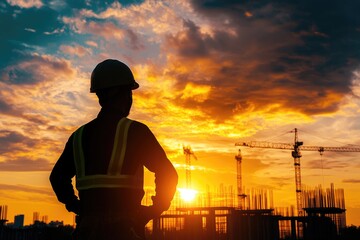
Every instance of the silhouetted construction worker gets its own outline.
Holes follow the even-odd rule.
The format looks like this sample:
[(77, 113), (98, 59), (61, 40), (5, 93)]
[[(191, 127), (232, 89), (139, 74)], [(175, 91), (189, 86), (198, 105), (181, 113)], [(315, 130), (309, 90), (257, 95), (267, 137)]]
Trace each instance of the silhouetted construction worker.
[[(76, 130), (70, 137), (63, 152), (51, 172), (50, 181), (59, 201), (65, 204), (67, 210), (78, 215), (80, 220), (75, 231), (75, 239), (83, 240), (130, 239), (144, 239), (144, 228), (146, 223), (168, 209), (175, 192), (178, 179), (176, 171), (153, 134), (145, 124), (127, 118), (132, 104), (132, 91), (139, 87), (129, 67), (117, 60), (108, 59), (98, 64), (92, 72), (90, 92), (94, 93), (98, 96), (101, 110), (96, 118)], [(141, 201), (144, 195), (143, 184), (143, 166), (155, 174), (156, 195), (152, 197), (153, 201), (153, 206), (142, 206)], [(79, 198), (75, 195), (72, 183), (73, 176), (76, 176), (76, 187), (79, 193)]]

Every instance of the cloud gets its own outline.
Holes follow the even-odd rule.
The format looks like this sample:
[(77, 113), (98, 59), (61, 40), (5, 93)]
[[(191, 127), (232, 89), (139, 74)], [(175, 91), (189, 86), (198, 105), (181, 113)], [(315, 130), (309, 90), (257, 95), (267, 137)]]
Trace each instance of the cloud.
[[(343, 97), (352, 90), (350, 78), (353, 66), (357, 64), (359, 57), (349, 49), (356, 46), (357, 41), (352, 41), (357, 35), (355, 29), (357, 21), (352, 10), (348, 16), (344, 16), (345, 8), (339, 10), (340, 23), (336, 23), (336, 29), (349, 25), (346, 30), (335, 33), (326, 25), (324, 20), (313, 14), (317, 12), (327, 20), (329, 16), (319, 10), (319, 6), (311, 6), (307, 3), (297, 9), (291, 3), (284, 4), (260, 2), (255, 4), (227, 1), (190, 1), (191, 5), (170, 3), (166, 4), (159, 2), (146, 2), (136, 5), (123, 5), (115, 3), (97, 8), (84, 5), (74, 6), (69, 2), (64, 8), (74, 7), (75, 14), (64, 14), (62, 18), (56, 13), (57, 19), (61, 19), (52, 30), (42, 31), (48, 32), (69, 27), (75, 37), (89, 36), (86, 45), (100, 48), (96, 51), (107, 51), (97, 57), (105, 57), (109, 54), (123, 57), (131, 62), (144, 61), (156, 61), (160, 58), (167, 61), (159, 75), (153, 77), (172, 78), (176, 83), (173, 88), (167, 90), (174, 93), (171, 101), (176, 105), (185, 109), (198, 109), (207, 119), (212, 118), (222, 121), (251, 112), (266, 114), (296, 112), (310, 116), (337, 111)], [(31, 83), (35, 73), (24, 69), (12, 69), (7, 70), (13, 78), (12, 83)], [(64, 44), (59, 48), (65, 53), (82, 57), (91, 50), (79, 44)], [(206, 95), (187, 97), (190, 93), (188, 85), (210, 88)], [(33, 29), (40, 32), (37, 27), (27, 26), (27, 29)], [(336, 9), (332, 3), (326, 9)], [(307, 16), (314, 18), (314, 22), (310, 23)], [(42, 79), (41, 75), (35, 75), (36, 79)], [(183, 12), (188, 12), (183, 17), (179, 14)], [(162, 43), (160, 47), (152, 44)]]
[(47, 81), (53, 81), (62, 77), (68, 77), (74, 74), (74, 70), (70, 66), (69, 60), (68, 61), (47, 55), (32, 54), (21, 60), (14, 65), (10, 65), (1, 71), (1, 81), (2, 81), (8, 84), (23, 85), (31, 85), (36, 84), (40, 82)]
[(7, 184), (0, 184), (0, 190), (11, 191), (17, 191), (29, 193), (29, 192), (33, 193), (42, 194), (46, 195), (53, 196), (53, 192), (48, 188), (28, 185), (20, 184), (13, 185)]
[(23, 150), (29, 147), (34, 147), (36, 140), (27, 137), (23, 135), (18, 132), (5, 130), (0, 130), (0, 153), (2, 154), (14, 152), (18, 151)]
[(99, 36), (104, 38), (108, 40), (119, 40), (123, 39), (126, 32), (124, 29), (119, 28), (116, 24), (111, 21), (98, 19), (97, 20), (91, 19), (84, 21), (88, 16), (87, 11), (82, 11), (78, 17), (71, 18), (69, 17), (64, 17), (63, 20), (64, 23), (69, 25), (73, 31), (79, 34), (91, 34)]
[(349, 164), (343, 161), (330, 160), (326, 160), (322, 161), (323, 160), (313, 160), (315, 161), (311, 161), (306, 164), (306, 168), (315, 169), (340, 169), (349, 167)]
[(33, 160), (29, 159), (19, 158), (20, 159), (13, 160), (9, 160), (0, 162), (0, 171), (22, 172), (33, 171), (49, 171), (51, 170), (53, 165), (47, 160), (43, 159), (39, 159)]
[(113, 19), (117, 21), (119, 25), (123, 26), (124, 25), (129, 27), (129, 29), (135, 29), (139, 32), (151, 37), (151, 41), (156, 41), (162, 38), (163, 35), (172, 32), (176, 32), (179, 27), (176, 23), (181, 23), (181, 19), (188, 14), (192, 10), (182, 1), (174, 1), (170, 2), (156, 1), (145, 1), (140, 4), (135, 4), (127, 6), (124, 6), (117, 2), (115, 2), (103, 11), (97, 14), (93, 12), (88, 12), (88, 16), (95, 16), (100, 19)]
[(160, 52), (162, 45), (164, 35), (169, 33), (176, 32), (181, 26), (181, 15), (178, 11), (187, 13), (188, 7), (182, 2), (176, 2), (166, 3), (162, 1), (145, 1), (138, 4), (121, 4), (117, 2), (98, 8), (94, 6), (76, 10), (78, 14), (68, 14), (61, 18), (64, 24), (77, 36), (85, 37), (89, 40), (96, 43), (98, 56), (94, 56), (99, 60), (116, 56), (117, 57), (133, 64), (149, 64), (149, 62), (155, 64), (159, 67), (163, 66), (166, 55)]
[(92, 54), (92, 50), (90, 48), (86, 48), (82, 46), (78, 45), (73, 46), (67, 45), (62, 45), (58, 48), (64, 53), (70, 55), (79, 56), (77, 57), (82, 57), (86, 55), (90, 55)]
[(26, 31), (32, 32), (36, 32), (36, 30), (34, 29), (28, 28), (23, 29)]
[(196, 26), (195, 23), (189, 20), (184, 20), (184, 26), (185, 30), (181, 31), (174, 36), (170, 36), (167, 40), (170, 47), (177, 49), (177, 53), (184, 57), (204, 57), (209, 56), (208, 48), (208, 44), (211, 40), (211, 36), (204, 34), (200, 33), (200, 27)]
[(86, 44), (89, 46), (96, 48), (98, 47), (98, 44), (96, 42), (92, 41), (86, 41)]
[(12, 108), (11, 104), (7, 103), (5, 99), (2, 99), (1, 94), (0, 96), (0, 112), (3, 114), (9, 114), (13, 113), (13, 106)]
[(40, 0), (7, 0), (7, 3), (12, 6), (17, 6), (21, 8), (33, 8), (33, 7), (37, 8), (41, 8), (43, 5), (42, 1)]
[(348, 183), (356, 183), (354, 184), (359, 183), (360, 183), (360, 179), (345, 179), (341, 182)]
[(131, 49), (136, 50), (140, 50), (144, 49), (144, 46), (137, 34), (138, 33), (136, 33), (130, 29), (127, 29), (127, 33), (129, 44), (131, 48)]
[[(117, 23), (117, 20), (112, 18), (106, 18), (93, 12), (89, 10), (81, 10), (78, 17), (73, 18), (65, 17), (63, 19), (64, 23), (69, 25), (72, 30), (79, 34), (91, 34), (94, 39), (99, 39), (104, 38), (108, 43), (116, 43), (121, 46), (129, 48), (132, 50), (137, 51), (144, 49), (144, 45), (142, 42), (142, 38), (139, 37), (139, 33), (133, 30), (129, 27), (125, 25)], [(92, 45), (97, 44), (93, 41), (88, 41), (87, 44), (91, 43)]]
[(273, 181), (275, 185), (281, 187), (291, 184), (292, 177), (269, 177), (269, 179)]
[(45, 31), (44, 34), (47, 35), (56, 35), (64, 32), (64, 28), (58, 28), (56, 29), (55, 29), (51, 31)]
[[(192, 20), (184, 20), (183, 30), (168, 36), (165, 49), (170, 51), (168, 74), (178, 80), (178, 89), (184, 89), (188, 82), (194, 82), (205, 85), (211, 85), (212, 89), (206, 101), (199, 103), (190, 99), (177, 98), (177, 103), (184, 107), (189, 108), (197, 107), (212, 117), (226, 119), (250, 110), (262, 110), (271, 104), (279, 106), (271, 111), (294, 111), (310, 115), (329, 113), (337, 111), (341, 102), (345, 95), (351, 93), (352, 73), (360, 62), (360, 55), (352, 50), (360, 47), (360, 43), (356, 40), (360, 35), (358, 30), (360, 23), (356, 12), (332, 3), (322, 7), (317, 5), (313, 6), (307, 3), (302, 6), (296, 6), (289, 4), (282, 5), (275, 3), (240, 4), (232, 1), (192, 1), (194, 9), (203, 15), (208, 21), (212, 21), (213, 25), (210, 31), (204, 31), (203, 26)], [(328, 12), (335, 13), (339, 20), (335, 25), (329, 24), (333, 18)], [(244, 12), (246, 8), (250, 9), (252, 14), (251, 18), (239, 13)]]

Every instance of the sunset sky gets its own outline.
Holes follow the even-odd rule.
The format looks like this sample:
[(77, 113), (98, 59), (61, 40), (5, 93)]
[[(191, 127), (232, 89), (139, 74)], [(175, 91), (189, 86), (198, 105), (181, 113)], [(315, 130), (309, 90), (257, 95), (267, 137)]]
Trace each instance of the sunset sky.
[[(216, 188), (221, 184), (236, 187), (236, 163), (234, 157), (238, 150), (234, 143), (249, 140), (294, 143), (293, 128), (299, 128), (299, 137), (305, 145), (330, 146), (360, 145), (360, 1), (289, 1), (175, 0), (117, 1), (7, 0), (0, 3), (0, 140), (0, 205), (9, 205), (8, 218), (12, 222), (14, 215), (25, 214), (25, 224), (31, 223), (33, 211), (49, 216), (49, 220), (63, 220), (72, 225), (72, 217), (57, 200), (48, 181), (49, 174), (71, 133), (79, 126), (95, 118), (99, 110), (96, 95), (89, 93), (89, 77), (96, 64), (108, 58), (119, 59), (130, 66), (140, 87), (134, 94), (134, 102), (130, 118), (146, 123), (156, 136), (179, 173), (179, 188), (185, 188), (185, 159), (182, 146), (190, 145), (198, 160), (193, 160), (192, 186), (200, 192)], [(360, 153), (332, 153), (304, 152), (301, 159), (302, 183), (310, 188), (321, 185), (326, 189), (332, 183), (346, 192), (347, 225), (360, 225)], [(272, 189), (275, 208), (296, 205), (293, 159), (289, 150), (243, 148), (243, 183), (246, 188)]]

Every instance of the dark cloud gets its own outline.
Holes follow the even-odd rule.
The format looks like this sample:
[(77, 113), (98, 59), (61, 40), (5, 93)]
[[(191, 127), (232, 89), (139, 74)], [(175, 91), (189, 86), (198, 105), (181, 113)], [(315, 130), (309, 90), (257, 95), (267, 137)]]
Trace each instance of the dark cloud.
[(43, 116), (44, 115), (36, 114), (32, 114), (26, 113), (21, 115), (22, 118), (28, 120), (30, 122), (34, 123), (38, 126), (43, 125), (47, 125), (49, 123), (49, 119)]
[(35, 54), (31, 55), (24, 55), (23, 58), (13, 65), (9, 65), (0, 72), (1, 79), (0, 80), (8, 84), (23, 85), (29, 85), (36, 84), (40, 82), (54, 80), (60, 76), (64, 76), (64, 78), (70, 77), (74, 72), (70, 65), (67, 61), (60, 59), (51, 57), (46, 55), (42, 56)]
[(343, 161), (329, 160), (315, 160), (307, 163), (304, 167), (312, 169), (338, 169), (345, 168), (349, 167), (349, 164)]
[(359, 15), (355, 9), (360, 9), (360, 3), (329, 1), (323, 4), (315, 3), (308, 1), (280, 3), (276, 1), (272, 2), (262, 1), (192, 1), (194, 9), (213, 22), (213, 33), (203, 33), (199, 26), (189, 20), (184, 20), (184, 31), (169, 37), (167, 43), (168, 49), (173, 49), (177, 55), (176, 61), (189, 68), (188, 72), (177, 72), (175, 67), (169, 74), (177, 76), (180, 90), (188, 82), (211, 85), (213, 90), (207, 101), (197, 102), (193, 99), (179, 99), (179, 103), (190, 108), (197, 106), (212, 116), (219, 116), (223, 118), (231, 117), (235, 112), (244, 111), (251, 106), (255, 110), (260, 109), (269, 104), (279, 104), (279, 109), (271, 109), (274, 111), (286, 108), (312, 115), (336, 111), (340, 100), (346, 94), (351, 92), (352, 72), (359, 66), (360, 60), (360, 21)]
[(143, 44), (141, 42), (138, 36), (135, 32), (130, 29), (127, 29), (126, 32), (128, 39), (129, 44), (131, 49), (136, 50), (140, 50), (145, 48)]
[(0, 130), (0, 154), (15, 152), (17, 151), (26, 149), (30, 147), (34, 147), (36, 144), (36, 140), (27, 137), (23, 135), (18, 132), (5, 130)]
[(274, 177), (270, 176), (269, 178), (278, 186), (281, 187), (291, 184), (292, 184), (292, 179), (294, 178), (290, 177)]
[(52, 168), (52, 164), (48, 161), (44, 159), (31, 160), (29, 159), (19, 158), (21, 159), (2, 161), (4, 162), (0, 162), (0, 171), (14, 171), (18, 172), (37, 171), (50, 171)]
[(8, 114), (12, 112), (13, 112), (13, 108), (12, 108), (11, 104), (7, 103), (5, 100), (1, 98), (1, 95), (0, 98), (0, 113), (4, 114)]
[(42, 115), (39, 114), (23, 113), (22, 110), (17, 109), (12, 102), (8, 102), (2, 95), (1, 97), (1, 90), (0, 93), (0, 114), (3, 115), (7, 115), (16, 117), (27, 120), (28, 121), (36, 124), (37, 126), (42, 125), (46, 125), (49, 121), (47, 118)]
[(343, 182), (346, 183), (360, 183), (360, 179), (344, 179)]
[(189, 20), (184, 20), (184, 27), (187, 29), (186, 32), (182, 32), (175, 36), (170, 36), (167, 41), (170, 46), (176, 46), (179, 54), (184, 57), (204, 57), (208, 56), (209, 46), (211, 39), (209, 36), (200, 33), (200, 28), (193, 22)]
[(8, 78), (7, 78), (11, 83), (16, 84), (29, 84), (33, 83), (37, 81), (36, 77), (33, 76), (35, 75), (31, 73), (24, 69), (9, 68), (8, 74)]

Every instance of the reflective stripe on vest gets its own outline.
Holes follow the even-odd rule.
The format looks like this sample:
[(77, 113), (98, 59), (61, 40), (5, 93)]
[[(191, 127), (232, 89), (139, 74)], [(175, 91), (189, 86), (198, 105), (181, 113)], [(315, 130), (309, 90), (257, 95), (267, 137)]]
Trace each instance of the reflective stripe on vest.
[(127, 145), (127, 140), (128, 130), (132, 121), (131, 119), (123, 118), (118, 122), (117, 126), (112, 153), (108, 168), (107, 174), (85, 175), (85, 161), (82, 143), (83, 126), (78, 129), (74, 134), (73, 144), (75, 165), (76, 169), (76, 189), (81, 190), (95, 188), (122, 188), (143, 189), (143, 168), (139, 166), (139, 170), (133, 175), (129, 175), (121, 174), (123, 164)]

